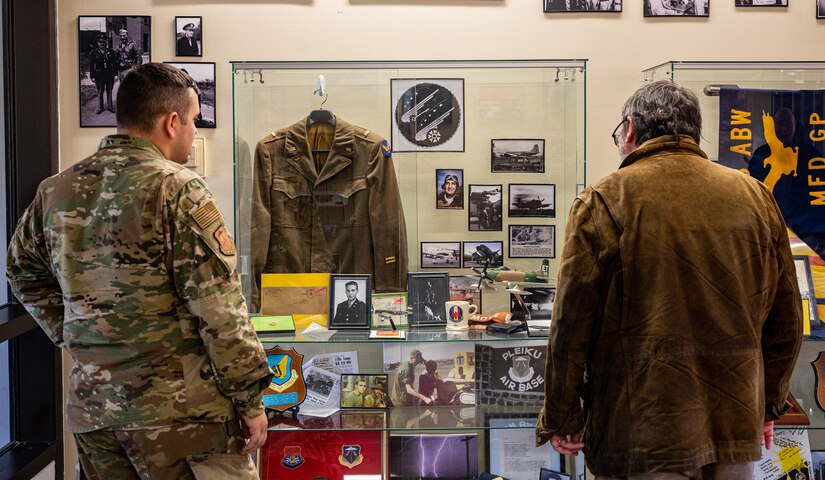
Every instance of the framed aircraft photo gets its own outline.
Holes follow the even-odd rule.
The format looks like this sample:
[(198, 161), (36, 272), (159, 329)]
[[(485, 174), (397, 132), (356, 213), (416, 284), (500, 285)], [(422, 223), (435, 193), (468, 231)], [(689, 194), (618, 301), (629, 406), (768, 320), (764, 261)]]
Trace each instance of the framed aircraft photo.
[(461, 268), (461, 242), (421, 242), (421, 268)]
[(545, 139), (491, 139), (491, 172), (510, 172), (541, 173), (545, 172)]
[(617, 13), (622, 11), (622, 6), (623, 0), (544, 0), (544, 13), (551, 13), (574, 12), (602, 13)]
[(479, 241), (475, 242), (463, 242), (463, 268), (484, 267), (485, 263), (489, 260), (489, 267), (503, 267), (503, 242), (499, 241)]
[(555, 184), (509, 184), (509, 190), (508, 211), (509, 217), (520, 217), (555, 218)]
[(391, 79), (392, 144), (395, 152), (422, 152), (427, 151), (464, 152), (464, 79), (458, 79)]

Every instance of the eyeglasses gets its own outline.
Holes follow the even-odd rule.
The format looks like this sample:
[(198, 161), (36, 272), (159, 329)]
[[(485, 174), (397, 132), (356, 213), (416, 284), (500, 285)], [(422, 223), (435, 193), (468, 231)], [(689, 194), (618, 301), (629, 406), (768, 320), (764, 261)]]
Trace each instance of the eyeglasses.
[(611, 135), (612, 139), (613, 139), (614, 145), (618, 147), (619, 143), (619, 141), (616, 135), (617, 135), (618, 130), (620, 129), (623, 124), (627, 122), (628, 117), (625, 117), (615, 128)]

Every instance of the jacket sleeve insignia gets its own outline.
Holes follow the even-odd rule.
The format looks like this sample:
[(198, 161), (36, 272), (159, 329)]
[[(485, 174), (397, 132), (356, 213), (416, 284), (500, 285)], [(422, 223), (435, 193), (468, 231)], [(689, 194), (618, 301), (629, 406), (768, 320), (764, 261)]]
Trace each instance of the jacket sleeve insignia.
[(205, 229), (213, 223), (220, 220), (221, 216), (220, 212), (216, 206), (214, 201), (210, 201), (199, 207), (192, 213), (192, 216), (201, 229)]
[(384, 262), (385, 260), (385, 264), (389, 264), (396, 263), (396, 257), (394, 256), (387, 256), (389, 257), (385, 257)]
[(221, 253), (228, 256), (234, 255), (235, 253), (233, 242), (224, 225), (221, 225), (214, 231), (213, 236), (218, 242)]
[(381, 150), (383, 154), (387, 157), (391, 157), (392, 155), (391, 146), (390, 148), (389, 142), (385, 139), (384, 139), (381, 144)]

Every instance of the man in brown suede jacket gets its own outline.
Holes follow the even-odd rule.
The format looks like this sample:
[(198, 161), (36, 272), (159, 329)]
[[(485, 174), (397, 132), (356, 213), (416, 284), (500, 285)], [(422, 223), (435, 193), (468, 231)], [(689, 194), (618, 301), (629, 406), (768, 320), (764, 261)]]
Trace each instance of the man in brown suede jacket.
[(696, 95), (668, 80), (647, 84), (628, 99), (614, 137), (622, 162), (619, 170), (594, 183), (576, 198), (569, 214), (549, 342), (552, 354), (547, 363), (544, 406), (536, 429), (539, 444), (549, 441), (562, 455), (584, 451), (588, 467), (600, 479), (669, 479), (694, 478), (752, 479), (754, 462), (761, 456), (760, 440), (770, 445), (774, 421), (785, 411), (790, 378), (800, 347), (803, 326), (800, 297), (785, 224), (770, 191), (762, 184), (744, 173), (712, 163), (698, 146), (702, 120)]

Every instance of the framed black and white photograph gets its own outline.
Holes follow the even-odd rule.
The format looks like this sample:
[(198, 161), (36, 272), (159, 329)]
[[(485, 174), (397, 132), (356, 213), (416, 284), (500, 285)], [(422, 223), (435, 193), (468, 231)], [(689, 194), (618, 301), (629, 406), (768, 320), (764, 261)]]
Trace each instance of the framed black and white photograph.
[(197, 84), (200, 91), (199, 100), (200, 113), (195, 125), (199, 128), (216, 128), (216, 83), (215, 62), (166, 62), (184, 71), (190, 75)]
[(508, 213), (510, 217), (520, 217), (555, 218), (555, 184), (509, 184), (508, 207)]
[(512, 258), (555, 258), (555, 225), (519, 225), (509, 225), (509, 256)]
[(339, 274), (330, 274), (330, 283), (329, 329), (342, 330), (368, 330), (370, 326), (371, 286), (371, 275)]
[(451, 152), (464, 152), (464, 79), (391, 79), (392, 144), (395, 152), (417, 152), (428, 151)]
[(79, 83), (80, 127), (116, 127), (116, 98), (120, 83), (133, 66), (150, 62), (151, 16), (78, 16), (78, 38), (80, 78)]
[(470, 231), (502, 231), (502, 185), (477, 185), (471, 184), (469, 187), (469, 204), (468, 227)]
[(202, 21), (202, 17), (198, 16), (175, 16), (176, 45), (175, 56), (182, 57), (200, 57), (203, 55), (202, 44), (203, 32)]
[(421, 268), (461, 268), (461, 242), (421, 242)]
[(491, 139), (491, 172), (510, 172), (541, 173), (545, 172), (545, 139)]
[(788, 0), (735, 0), (735, 6), (738, 7), (788, 7)]
[(821, 19), (825, 18), (825, 0), (817, 0), (817, 14), (816, 19)]
[(503, 242), (499, 241), (474, 241), (470, 242), (463, 242), (462, 248), (463, 256), (463, 268), (485, 267), (485, 263), (489, 262), (489, 267), (503, 267)]
[(482, 292), (478, 286), (478, 278), (466, 276), (449, 276), (450, 288), (450, 301), (467, 301), (474, 305), (478, 308), (478, 312), (482, 312)]
[(551, 320), (553, 306), (556, 294), (556, 287), (539, 287), (531, 286), (529, 287), (524, 287), (524, 291), (530, 293), (521, 295), (521, 297), (527, 310), (527, 312), (521, 307), (513, 293), (510, 294), (510, 310), (513, 314), (513, 320), (525, 320), (527, 317), (526, 313), (529, 313), (529, 319), (538, 320)]
[(385, 409), (387, 406), (387, 398), (388, 374), (341, 374), (341, 387), (340, 408)]
[(464, 185), (463, 174), (463, 169), (436, 169), (436, 209), (464, 209), (463, 187)]
[(544, 0), (544, 13), (581, 12), (616, 13), (622, 11), (622, 0)]
[(446, 326), (446, 315), (445, 304), (449, 298), (449, 276), (447, 272), (424, 273), (420, 272), (409, 272), (408, 277), (408, 304), (412, 309), (412, 315), (408, 323), (413, 327), (436, 326)]
[(644, 17), (688, 16), (693, 17), (709, 17), (709, 0), (644, 0)]

